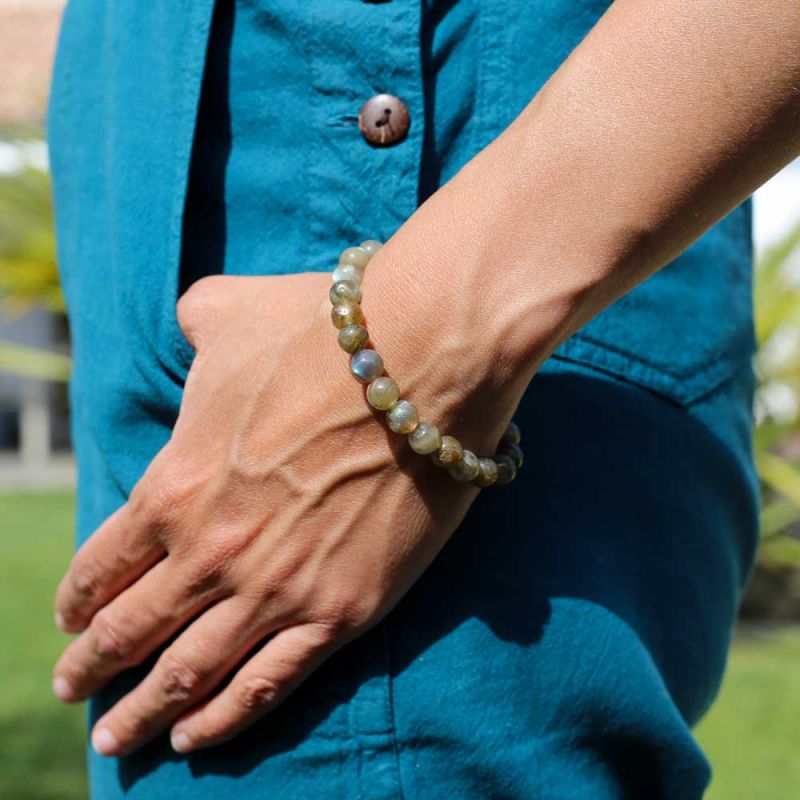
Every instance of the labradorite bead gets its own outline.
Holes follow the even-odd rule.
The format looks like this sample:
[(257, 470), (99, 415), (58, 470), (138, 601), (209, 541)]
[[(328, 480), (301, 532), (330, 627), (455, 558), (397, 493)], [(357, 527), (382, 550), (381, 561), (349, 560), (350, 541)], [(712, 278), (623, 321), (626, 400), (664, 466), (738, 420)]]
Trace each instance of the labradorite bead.
[(496, 485), (505, 485), (511, 482), (516, 477), (516, 466), (509, 456), (500, 454), (494, 458), (497, 468), (497, 476)]
[(367, 266), (370, 256), (362, 247), (351, 247), (344, 250), (339, 257), (339, 265), (351, 264), (363, 270)]
[(412, 402), (405, 400), (398, 400), (389, 410), (386, 415), (388, 427), (395, 432), (403, 434), (410, 433), (418, 426), (418, 413), (416, 407)]
[(329, 294), (331, 301), (334, 305), (349, 303), (360, 303), (362, 296), (361, 287), (354, 282), (346, 280), (342, 280), (333, 284)]
[(461, 461), (450, 467), (448, 471), (453, 478), (460, 482), (465, 483), (472, 481), (479, 474), (479, 459), (471, 450), (464, 449)]
[(341, 329), (349, 325), (362, 323), (364, 319), (363, 311), (358, 303), (345, 303), (333, 306), (331, 313), (332, 322), (336, 328)]
[(385, 377), (379, 377), (372, 381), (367, 388), (367, 399), (371, 406), (379, 410), (385, 411), (389, 409), (396, 403), (399, 398), (399, 388), (396, 382), (392, 378), (384, 376)]
[(512, 420), (508, 425), (500, 440), (500, 445), (519, 445), (521, 438), (521, 433), (519, 427)]
[(377, 240), (366, 240), (360, 244), (360, 248), (367, 252), (367, 253), (370, 258), (382, 247), (382, 243)]
[(438, 450), (441, 444), (441, 436), (438, 427), (435, 425), (424, 421), (419, 423), (415, 429), (408, 435), (409, 444), (414, 451), (421, 454), (429, 454)]
[(489, 458), (479, 458), (479, 471), (477, 476), (473, 479), (473, 483), (478, 486), (483, 488), (491, 485), (496, 482), (498, 475), (498, 470), (497, 465), (493, 459)]
[(356, 378), (363, 382), (367, 383), (371, 382), (381, 375), (384, 369), (383, 359), (375, 350), (369, 349), (361, 349), (351, 358), (351, 371)]
[(364, 275), (363, 270), (353, 264), (339, 264), (334, 271), (332, 275), (334, 283), (346, 280), (360, 286), (363, 280)]
[(524, 458), (522, 449), (516, 444), (505, 444), (500, 448), (500, 453), (511, 458), (518, 470), (522, 466)]
[(430, 456), (437, 466), (448, 468), (456, 464), (462, 460), (464, 450), (459, 440), (452, 436), (444, 434), (441, 438), (440, 448)]
[(366, 328), (359, 324), (349, 324), (340, 330), (338, 336), (338, 344), (347, 353), (353, 354), (359, 351), (366, 343), (368, 339), (368, 332)]

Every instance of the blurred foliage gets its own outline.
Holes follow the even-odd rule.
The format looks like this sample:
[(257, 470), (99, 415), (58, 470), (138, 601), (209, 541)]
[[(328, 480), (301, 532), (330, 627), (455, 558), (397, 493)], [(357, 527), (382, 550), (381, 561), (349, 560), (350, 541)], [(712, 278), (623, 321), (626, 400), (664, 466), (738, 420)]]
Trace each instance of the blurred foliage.
[(763, 490), (761, 562), (767, 564), (772, 563), (800, 565), (800, 224), (759, 258), (755, 287), (756, 325), (759, 348), (756, 358), (758, 385), (756, 416), (755, 453)]
[[(10, 160), (18, 160), (18, 166), (0, 174), (0, 311), (5, 319), (15, 319), (36, 306), (56, 313), (65, 314), (65, 306), (58, 275), (50, 181), (47, 171), (30, 158), (30, 153), (43, 149), (41, 138), (14, 131), (14, 139), (5, 131), (0, 133), (0, 142)], [(0, 369), (28, 377), (54, 381), (66, 381), (69, 373), (69, 359), (61, 355), (0, 340)]]
[(6, 313), (15, 309), (23, 311), (33, 305), (43, 306), (57, 312), (64, 312), (64, 301), (59, 282), (53, 228), (53, 213), (50, 182), (48, 173), (27, 165), (20, 171), (0, 176), (0, 298), (4, 300)]

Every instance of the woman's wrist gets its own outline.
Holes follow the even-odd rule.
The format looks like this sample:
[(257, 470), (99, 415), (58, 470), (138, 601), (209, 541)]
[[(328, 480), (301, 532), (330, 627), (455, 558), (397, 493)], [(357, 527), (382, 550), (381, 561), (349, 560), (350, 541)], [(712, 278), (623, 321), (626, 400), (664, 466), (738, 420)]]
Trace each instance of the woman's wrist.
[(377, 412), (385, 412), (385, 422), (395, 434), (406, 435), (409, 446), (420, 455), (429, 455), (436, 465), (445, 469), (459, 483), (472, 483), (482, 488), (495, 484), (503, 485), (513, 480), (523, 460), (519, 428), (512, 422), (505, 431), (497, 452), (482, 456), (464, 447), (456, 437), (442, 432), (436, 423), (422, 418), (413, 400), (401, 395), (398, 384), (386, 371), (385, 363), (370, 338), (362, 308), (364, 271), (382, 245), (377, 240), (366, 240), (359, 245), (346, 248), (340, 255), (339, 262), (332, 274), (333, 283), (329, 293), (332, 326), (338, 330), (337, 343), (343, 351), (350, 355), (350, 370), (354, 377), (366, 387), (366, 400)]
[(538, 366), (577, 326), (600, 293), (606, 272), (598, 266), (602, 260), (595, 256), (572, 254), (566, 248), (562, 263), (545, 250), (547, 213), (530, 202), (515, 170), (521, 163), (512, 159), (508, 140), (500, 137), (422, 205), (374, 257), (365, 275), (363, 307), (374, 343), (383, 356), (388, 372), (397, 378), (403, 394), (412, 397), (425, 417), (448, 429), (472, 449), (492, 450)]

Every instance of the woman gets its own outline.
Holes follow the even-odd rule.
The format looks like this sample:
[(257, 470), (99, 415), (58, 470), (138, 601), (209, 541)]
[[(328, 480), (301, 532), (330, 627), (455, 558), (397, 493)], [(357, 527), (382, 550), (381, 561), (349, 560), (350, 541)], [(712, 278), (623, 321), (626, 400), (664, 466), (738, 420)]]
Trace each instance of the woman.
[[(718, 691), (738, 599), (754, 558), (757, 499), (749, 436), (753, 348), (748, 194), (800, 152), (800, 8), (794, 0), (762, 2), (758, 15), (734, 0), (580, 2), (261, 0), (134, 3), (73, 0), (66, 9), (49, 117), (61, 266), (74, 335), (73, 411), (79, 474), (79, 548), (57, 592), (57, 624), (77, 635), (55, 666), (54, 691), (65, 702), (91, 697), (91, 780), (94, 798), (698, 798), (709, 781), (709, 766), (689, 730)], [(484, 488), (459, 481), (412, 450), (368, 404), (331, 327), (328, 293), (340, 250), (376, 238), (342, 258), (357, 270), (366, 262), (362, 306), (387, 371), (427, 420), (480, 456), (491, 456), (513, 415), (521, 430), (526, 462), (510, 485)]]

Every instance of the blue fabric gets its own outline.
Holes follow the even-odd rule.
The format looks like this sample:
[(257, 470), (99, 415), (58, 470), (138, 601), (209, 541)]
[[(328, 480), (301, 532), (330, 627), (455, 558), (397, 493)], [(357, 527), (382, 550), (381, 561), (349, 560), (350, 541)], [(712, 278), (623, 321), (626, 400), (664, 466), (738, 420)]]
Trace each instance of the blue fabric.
[[(748, 204), (728, 216), (681, 257), (592, 322), (562, 347), (535, 378), (519, 409), (529, 456), (517, 482), (500, 492), (484, 492), (435, 563), (385, 621), (338, 653), (283, 706), (230, 745), (186, 757), (172, 754), (164, 737), (124, 760), (89, 755), (95, 800), (186, 798), (698, 798), (709, 778), (709, 766), (689, 731), (717, 692), (740, 591), (753, 563), (757, 494), (750, 450), (752, 322)], [(605, 10), (607, 1), (399, 0), (378, 4), (341, 0), (152, 0), (70, 0), (62, 29), (48, 120), (61, 268), (76, 354), (71, 393), (79, 479), (79, 543), (120, 504), (169, 435), (192, 354), (175, 320), (175, 300), (197, 276), (215, 272), (258, 274), (330, 269), (342, 247), (367, 237), (388, 238), (426, 197), (510, 122)], [(406, 141), (389, 149), (370, 149), (357, 130), (357, 112), (363, 100), (385, 90), (406, 101), (413, 121)], [(93, 719), (139, 679), (147, 665), (122, 675), (90, 705)]]

